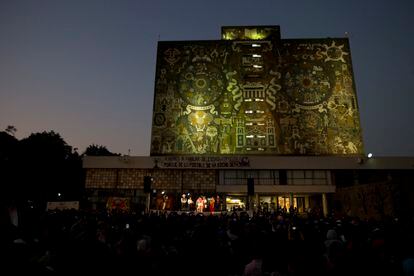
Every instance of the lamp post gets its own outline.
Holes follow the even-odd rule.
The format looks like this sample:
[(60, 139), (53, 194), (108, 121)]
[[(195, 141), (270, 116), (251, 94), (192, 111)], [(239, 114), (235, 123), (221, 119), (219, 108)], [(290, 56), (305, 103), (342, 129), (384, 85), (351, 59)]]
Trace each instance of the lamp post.
[(148, 194), (147, 195), (146, 204), (146, 211), (149, 212), (150, 210), (150, 203), (151, 191), (153, 184), (152, 186), (153, 181), (153, 177), (151, 176), (144, 176), (144, 193)]

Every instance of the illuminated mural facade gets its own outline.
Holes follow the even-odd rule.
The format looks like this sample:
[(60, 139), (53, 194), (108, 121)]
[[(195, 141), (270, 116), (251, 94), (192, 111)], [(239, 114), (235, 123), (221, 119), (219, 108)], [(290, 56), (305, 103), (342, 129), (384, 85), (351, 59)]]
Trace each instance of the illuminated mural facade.
[[(225, 40), (207, 41), (159, 42), (156, 75), (151, 150), (151, 155), (163, 155), (198, 154), (209, 155), (232, 154), (318, 155), (339, 154), (363, 154), (363, 149), (356, 96), (348, 40), (343, 38), (281, 40), (270, 31), (256, 33), (273, 34), (271, 38), (247, 40), (245, 35), (239, 40), (230, 40), (229, 38), (240, 37), (240, 32), (232, 35), (230, 28), (223, 29)], [(256, 35), (249, 27), (248, 37)]]

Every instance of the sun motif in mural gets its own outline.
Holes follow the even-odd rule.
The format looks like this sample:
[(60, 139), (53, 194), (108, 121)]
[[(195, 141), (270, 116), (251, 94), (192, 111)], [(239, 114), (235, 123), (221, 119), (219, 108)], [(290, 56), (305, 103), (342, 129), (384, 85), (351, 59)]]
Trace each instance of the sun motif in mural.
[(340, 61), (344, 63), (345, 63), (344, 56), (349, 54), (343, 50), (344, 45), (336, 45), (336, 43), (334, 40), (329, 47), (326, 43), (325, 45), (324, 43), (325, 51), (322, 52), (326, 57), (324, 61), (326, 62), (329, 61)]
[(323, 68), (319, 66), (314, 66), (310, 68), (303, 64), (299, 64), (295, 66), (292, 66), (290, 70), (286, 73), (285, 77), (284, 84), (287, 94), (295, 103), (308, 106), (317, 105), (321, 103), (327, 99), (331, 94), (331, 87), (330, 83), (329, 78), (324, 72)]
[(211, 104), (215, 102), (225, 89), (225, 77), (215, 65), (209, 62), (203, 61), (191, 63), (179, 76), (179, 91), (183, 100), (189, 104), (197, 106), (203, 106)]

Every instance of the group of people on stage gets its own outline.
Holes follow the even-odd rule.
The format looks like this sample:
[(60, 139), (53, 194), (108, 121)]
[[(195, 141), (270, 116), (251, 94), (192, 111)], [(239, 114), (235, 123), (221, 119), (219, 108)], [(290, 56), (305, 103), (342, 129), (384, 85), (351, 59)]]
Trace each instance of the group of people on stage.
[(195, 202), (193, 200), (191, 195), (183, 193), (181, 197), (181, 209), (182, 211), (186, 211), (207, 212), (205, 211), (213, 212), (217, 209), (221, 209), (220, 208), (221, 201), (219, 196), (217, 195), (218, 196), (207, 197), (203, 195), (200, 195)]

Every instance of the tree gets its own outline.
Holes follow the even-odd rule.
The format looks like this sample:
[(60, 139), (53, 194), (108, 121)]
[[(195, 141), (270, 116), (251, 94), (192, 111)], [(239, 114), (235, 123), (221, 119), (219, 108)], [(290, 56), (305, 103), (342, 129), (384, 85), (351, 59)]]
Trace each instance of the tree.
[(68, 159), (72, 152), (72, 147), (68, 145), (61, 136), (53, 131), (47, 132), (45, 131), (40, 133), (32, 133), (29, 137), (25, 138), (20, 141), (21, 145), (22, 154), (27, 155), (31, 159), (36, 158), (36, 160), (42, 159), (42, 160), (46, 159), (56, 161), (60, 161)]
[(23, 139), (19, 142), (18, 159), (19, 166), (16, 170), (20, 172), (17, 177), (20, 196), (27, 199), (29, 198), (47, 201), (58, 199), (56, 194), (61, 193), (64, 199), (77, 199), (80, 197), (83, 185), (83, 177), (82, 162), (80, 157), (64, 140), (59, 134), (52, 131), (47, 132), (46, 131), (39, 133), (33, 133), (28, 137)]
[(0, 131), (0, 174), (2, 186), (2, 192), (0, 196), (0, 204), (10, 202), (8, 201), (14, 197), (10, 195), (15, 194), (16, 186), (16, 175), (18, 175), (17, 169), (18, 167), (17, 160), (18, 160), (17, 156), (19, 141), (15, 137), (4, 131)]
[(5, 132), (13, 136), (15, 136), (15, 132), (17, 132), (17, 128), (16, 127), (12, 125), (8, 125), (6, 129), (5, 128)]
[(0, 161), (4, 161), (11, 160), (16, 153), (17, 148), (18, 144), (19, 141), (12, 135), (5, 131), (0, 131)]
[(120, 154), (113, 153), (108, 150), (105, 146), (92, 144), (88, 146), (83, 155), (90, 156), (119, 156)]

